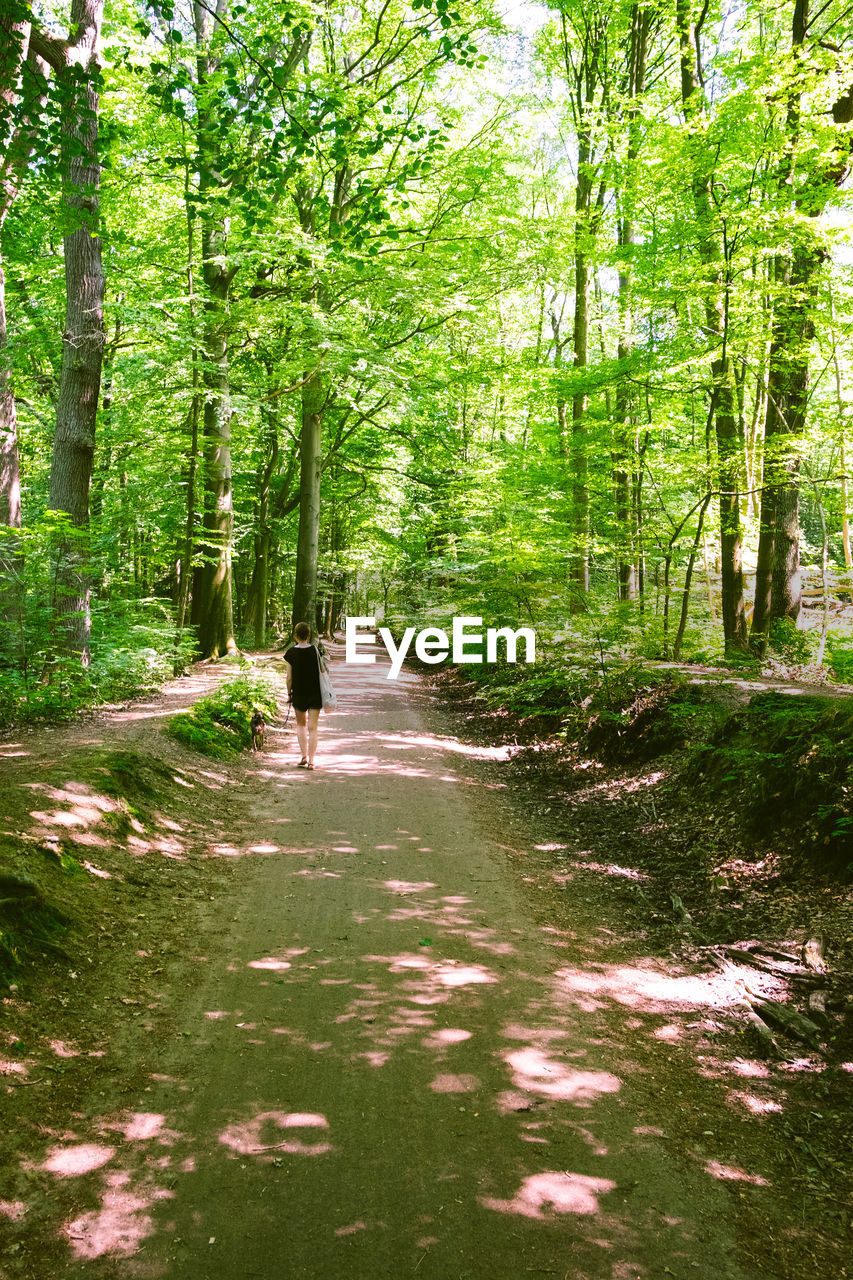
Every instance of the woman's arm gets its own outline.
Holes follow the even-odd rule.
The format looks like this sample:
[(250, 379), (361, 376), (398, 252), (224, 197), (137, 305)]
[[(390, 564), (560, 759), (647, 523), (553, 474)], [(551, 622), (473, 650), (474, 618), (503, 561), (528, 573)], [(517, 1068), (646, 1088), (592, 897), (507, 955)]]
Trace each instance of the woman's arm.
[(286, 685), (288, 701), (292, 700), (291, 694), (293, 678), (293, 671), (290, 663), (285, 661), (286, 673), (285, 672), (286, 680)]

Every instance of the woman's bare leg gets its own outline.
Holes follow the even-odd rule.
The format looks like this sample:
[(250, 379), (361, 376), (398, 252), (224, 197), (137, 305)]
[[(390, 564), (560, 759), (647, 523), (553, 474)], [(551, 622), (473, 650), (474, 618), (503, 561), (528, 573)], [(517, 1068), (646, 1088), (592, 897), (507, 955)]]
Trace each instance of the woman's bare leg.
[(295, 709), (296, 727), (296, 733), (301, 755), (301, 762), (308, 761), (308, 746), (309, 730), (306, 721), (306, 712)]
[(309, 765), (313, 766), (314, 759), (317, 747), (318, 737), (318, 724), (320, 712), (319, 709), (311, 708), (307, 713), (308, 750), (307, 755)]

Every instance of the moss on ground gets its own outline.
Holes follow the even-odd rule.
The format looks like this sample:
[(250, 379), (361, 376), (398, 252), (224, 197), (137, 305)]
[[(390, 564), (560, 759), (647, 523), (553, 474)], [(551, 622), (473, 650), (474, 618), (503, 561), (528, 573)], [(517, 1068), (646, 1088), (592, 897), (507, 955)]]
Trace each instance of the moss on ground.
[(190, 710), (176, 715), (170, 720), (167, 731), (175, 740), (211, 758), (220, 759), (232, 758), (251, 746), (251, 718), (258, 709), (268, 721), (278, 714), (276, 693), (271, 678), (240, 676), (219, 686), (213, 693), (197, 701)]
[(63, 955), (59, 940), (66, 932), (69, 922), (67, 916), (50, 902), (37, 882), (28, 875), (8, 870), (0, 870), (0, 982), (8, 983), (22, 965), (46, 954)]
[(593, 756), (608, 763), (651, 761), (708, 736), (726, 715), (716, 703), (707, 686), (688, 683), (679, 673), (649, 671), (637, 666), (630, 666), (600, 677), (569, 729), (574, 729), (573, 739)]
[(738, 822), (758, 849), (770, 838), (803, 855), (808, 867), (853, 881), (853, 698), (806, 693), (795, 686), (756, 693), (744, 704), (744, 691), (735, 680), (694, 680), (681, 671), (630, 664), (584, 669), (551, 658), (530, 669), (499, 664), (440, 676), (445, 693), (481, 710), (484, 731), (490, 738), (550, 748), (553, 758), (568, 766), (580, 756), (620, 768), (666, 759), (668, 771), (703, 802), (737, 814)]
[[(80, 962), (71, 958), (100, 925), (100, 918), (121, 898), (146, 852), (158, 849), (158, 842), (181, 830), (160, 811), (175, 812), (197, 788), (197, 780), (189, 773), (147, 752), (85, 747), (66, 762), (53, 762), (33, 779), (8, 786), (5, 797), (7, 830), (0, 834), (0, 987), (22, 980), (45, 961), (56, 960), (71, 970)], [(42, 810), (33, 812), (33, 793), (46, 801)]]
[(748, 706), (729, 716), (711, 740), (695, 748), (686, 767), (686, 778), (726, 797), (735, 804), (749, 828), (766, 836), (784, 829), (796, 835), (796, 842), (819, 865), (853, 879), (853, 698), (831, 699), (770, 691), (753, 696)]

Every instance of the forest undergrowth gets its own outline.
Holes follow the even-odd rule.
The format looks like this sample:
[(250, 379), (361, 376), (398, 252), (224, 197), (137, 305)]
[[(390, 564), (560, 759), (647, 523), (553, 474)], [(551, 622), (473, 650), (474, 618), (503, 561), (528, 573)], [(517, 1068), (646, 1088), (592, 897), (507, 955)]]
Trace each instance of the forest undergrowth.
[[(51, 1135), (65, 1130), (85, 1097), (97, 1095), (117, 1112), (176, 1032), (167, 1012), (169, 989), (189, 981), (193, 958), (230, 905), (227, 886), (235, 870), (229, 844), (245, 781), (238, 763), (207, 759), (162, 731), (162, 702), (131, 706), (124, 724), (113, 724), (109, 713), (86, 717), (77, 728), (42, 726), (22, 730), (1, 744), (4, 808), (0, 847), (0, 1094), (5, 1095), (10, 1123), (0, 1137), (0, 1164), (6, 1172), (0, 1198), (6, 1206), (27, 1205), (27, 1233), (36, 1232), (52, 1211), (51, 1177), (28, 1164), (27, 1154), (40, 1152)], [(3, 1264), (45, 1275), (13, 1218)], [(172, 687), (174, 711), (229, 673), (221, 668)], [(125, 1047), (141, 1027), (147, 1045), (144, 1060)]]
[[(692, 684), (682, 673), (629, 667), (559, 681), (546, 665), (524, 682), (517, 669), (480, 670), (478, 682), (448, 671), (433, 681), (433, 704), (454, 736), (511, 746), (507, 761), (492, 761), (522, 830), (523, 879), (542, 925), (557, 933), (591, 919), (623, 939), (630, 962), (703, 973), (716, 966), (743, 989), (738, 1006), (687, 1019), (679, 1052), (695, 1055), (696, 1088), (672, 1098), (681, 1129), (703, 1147), (709, 1128), (742, 1168), (767, 1170), (779, 1204), (802, 1215), (796, 1235), (783, 1244), (769, 1237), (760, 1205), (747, 1232), (766, 1276), (794, 1277), (805, 1237), (814, 1276), (843, 1276), (843, 1241), (851, 1220), (843, 1184), (850, 1142), (847, 1100), (853, 1044), (853, 921), (845, 825), (850, 749), (844, 735), (853, 711), (849, 698), (746, 692), (730, 682)], [(234, 832), (249, 775), (246, 755), (213, 760), (177, 741), (154, 718), (136, 740), (84, 725), (69, 757), (65, 731), (41, 728), (3, 745), (6, 754), (28, 753), (25, 784), (7, 788), (0, 857), (19, 900), (2, 919), (13, 934), (14, 962), (6, 955), (0, 1050), (3, 1089), (15, 1098), (16, 1142), (35, 1146), (86, 1091), (99, 1090), (116, 1109), (133, 1083), (133, 1064), (122, 1062), (122, 1037), (132, 1025), (149, 1030), (152, 1053), (174, 1033), (165, 1014), (166, 994), (228, 908)], [(732, 1068), (765, 1078), (776, 1100), (759, 1128), (716, 1110), (709, 1124), (709, 1088), (700, 1078)], [(750, 993), (768, 990), (779, 1007), (820, 1022), (816, 1039), (800, 1025), (765, 1023), (773, 1043), (751, 1021)], [(657, 1090), (680, 1089), (684, 1081), (658, 1057), (647, 1064)], [(22, 1167), (4, 1195), (31, 1202), (30, 1176)], [(234, 707), (236, 677), (221, 683), (210, 705)], [(804, 962), (808, 942), (824, 940), (816, 969)], [(826, 995), (823, 1013), (808, 1006), (815, 989)]]
[[(692, 682), (684, 673), (631, 667), (565, 676), (538, 666), (534, 689), (512, 668), (448, 670), (432, 680), (441, 704), (464, 739), (510, 747), (507, 760), (493, 764), (499, 784), (508, 788), (527, 831), (522, 876), (538, 915), (559, 933), (591, 918), (625, 943), (627, 964), (659, 964), (669, 973), (718, 974), (736, 998), (682, 1023), (675, 1045), (707, 1080), (761, 1080), (767, 1092), (758, 1126), (745, 1126), (733, 1109), (708, 1123), (701, 1090), (671, 1097), (685, 1132), (693, 1126), (698, 1147), (709, 1129), (744, 1169), (762, 1169), (778, 1200), (797, 1217), (796, 1232), (772, 1227), (744, 1202), (753, 1261), (766, 1276), (847, 1275), (843, 1260), (851, 1222), (849, 1086), (853, 1055), (853, 896), (847, 832), (853, 749), (849, 733), (853, 700), (824, 691), (745, 690), (735, 679)], [(670, 1087), (658, 1057), (649, 1066), (662, 1093)]]
[(618, 824), (623, 860), (650, 875), (662, 909), (660, 918), (676, 923), (686, 938), (724, 945), (777, 933), (792, 946), (819, 932), (839, 971), (853, 971), (853, 698), (830, 689), (807, 691), (794, 684), (755, 691), (748, 682), (721, 675), (711, 681), (675, 670), (659, 670), (636, 664), (584, 673), (538, 663), (536, 676), (521, 679), (517, 667), (477, 668), (478, 678), (452, 670), (437, 678), (443, 696), (463, 715), (469, 728), (491, 741), (512, 744), (511, 769), (540, 789), (555, 806), (565, 805), (573, 812), (590, 802), (612, 804), (631, 813), (631, 825)]

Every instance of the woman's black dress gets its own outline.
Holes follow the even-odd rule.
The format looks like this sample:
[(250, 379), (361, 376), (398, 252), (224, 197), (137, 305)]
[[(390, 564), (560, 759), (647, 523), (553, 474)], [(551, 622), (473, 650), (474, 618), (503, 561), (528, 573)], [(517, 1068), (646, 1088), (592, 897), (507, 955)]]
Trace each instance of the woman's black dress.
[(302, 648), (294, 645), (284, 655), (286, 662), (290, 664), (292, 676), (291, 698), (293, 707), (301, 713), (310, 709), (322, 709), (322, 701), (318, 653), (313, 644)]

